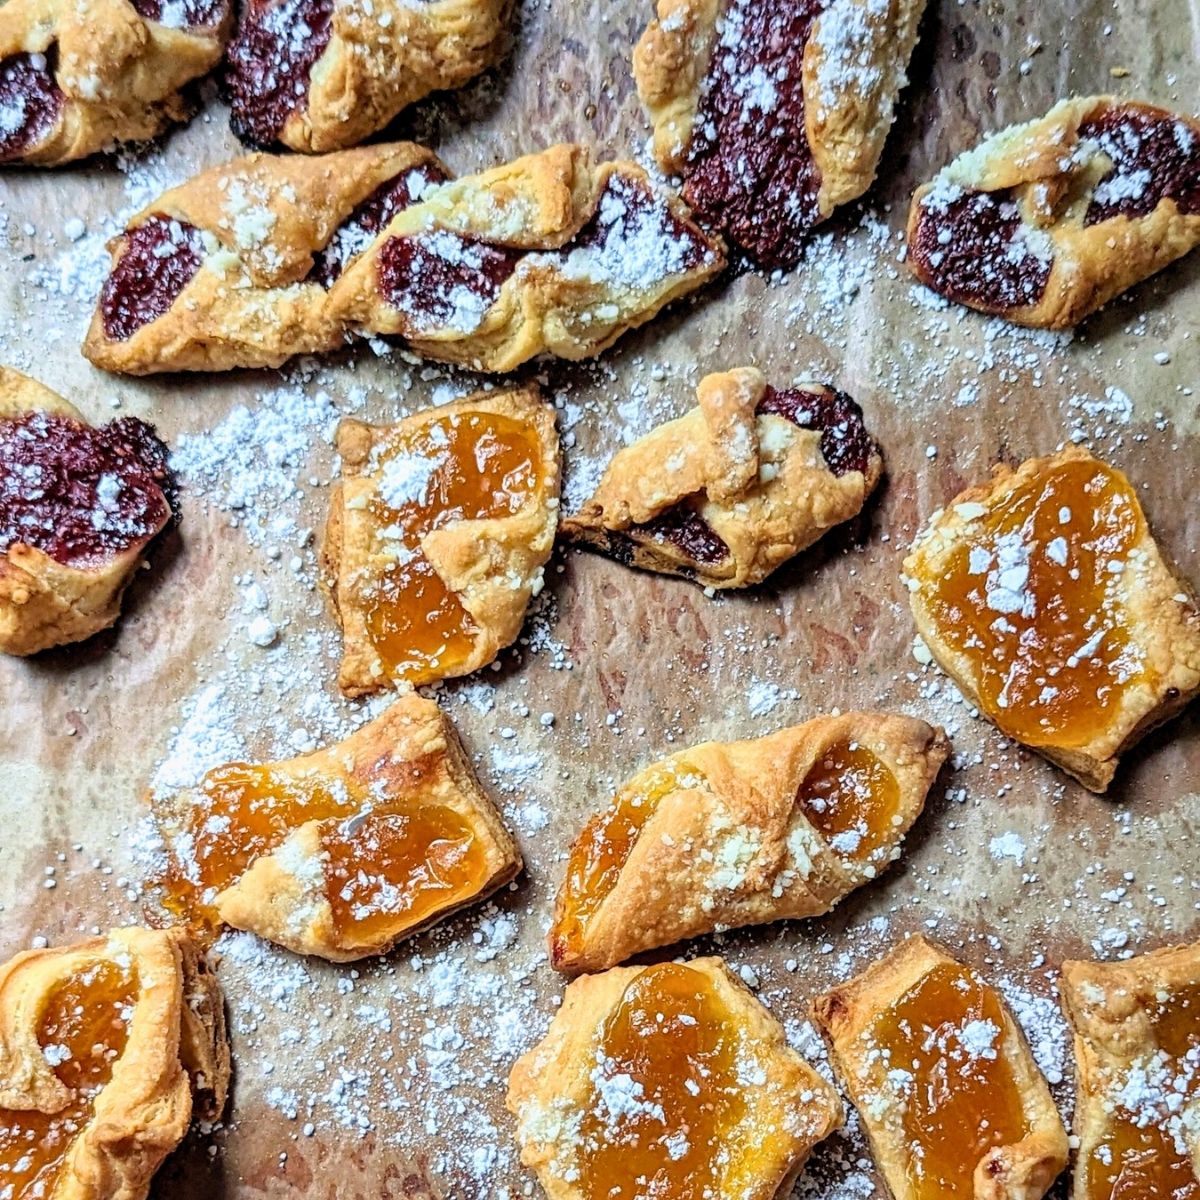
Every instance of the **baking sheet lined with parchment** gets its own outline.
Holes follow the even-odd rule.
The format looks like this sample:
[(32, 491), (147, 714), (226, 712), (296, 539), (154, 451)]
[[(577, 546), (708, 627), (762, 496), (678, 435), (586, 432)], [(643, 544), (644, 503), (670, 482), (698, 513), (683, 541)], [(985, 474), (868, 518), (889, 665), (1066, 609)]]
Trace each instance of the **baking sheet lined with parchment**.
[[(1112, 91), (1186, 109), (1199, 91), (1200, 13), (1185, 1), (1029, 5), (931, 0), (907, 91), (873, 192), (815, 236), (800, 267), (779, 278), (736, 271), (591, 362), (536, 368), (560, 414), (568, 509), (584, 498), (614, 448), (689, 405), (703, 373), (752, 363), (778, 385), (816, 376), (853, 394), (885, 449), (889, 477), (867, 511), (749, 594), (709, 598), (687, 582), (638, 574), (596, 556), (560, 551), (519, 644), (490, 669), (438, 693), (520, 841), (528, 869), (508, 892), (375, 960), (342, 967), (297, 958), (239, 933), (218, 944), (236, 1054), (233, 1102), (219, 1129), (193, 1132), (154, 1184), (158, 1196), (517, 1197), (538, 1192), (518, 1163), (502, 1095), (510, 1063), (543, 1033), (563, 988), (547, 964), (543, 940), (569, 840), (620, 780), (654, 757), (703, 739), (753, 736), (834, 708), (886, 707), (946, 725), (956, 750), (897, 866), (826, 918), (706, 938), (675, 953), (721, 952), (822, 1067), (821, 1049), (805, 1019), (807, 1000), (916, 929), (936, 937), (1004, 985), (1067, 1114), (1072, 1064), (1054, 998), (1055, 965), (1064, 955), (1112, 957), (1197, 937), (1200, 881), (1192, 839), (1200, 822), (1200, 717), (1195, 706), (1131, 754), (1108, 798), (1096, 798), (974, 717), (945, 677), (916, 660), (899, 562), (924, 517), (991, 466), (1080, 441), (1130, 474), (1163, 549), (1193, 582), (1200, 580), (1200, 516), (1197, 505), (1200, 255), (1175, 265), (1066, 337), (1028, 333), (946, 305), (913, 284), (900, 259), (906, 202), (913, 187), (988, 130), (1042, 113), (1063, 94)], [(146, 790), (182, 785), (218, 761), (290, 755), (341, 736), (373, 710), (335, 694), (337, 639), (316, 584), (315, 549), (335, 468), (330, 435), (340, 415), (383, 421), (470, 390), (479, 381), (377, 345), (271, 372), (134, 380), (103, 376), (77, 352), (105, 266), (104, 241), (165, 187), (240, 152), (209, 84), (199, 117), (145, 153), (55, 172), (9, 171), (0, 178), (0, 361), (36, 375), (99, 420), (118, 412), (149, 418), (175, 450), (183, 517), (133, 587), (119, 628), (78, 647), (0, 665), (0, 955), (142, 918), (150, 904), (140, 888), (156, 849), (147, 819)], [(603, 156), (646, 157), (648, 131), (631, 84), (629, 53), (650, 12), (649, 0), (523, 0), (509, 59), (476, 85), (417, 107), (394, 131), (428, 143), (462, 174), (559, 140), (582, 140)], [(884, 1195), (855, 1124), (817, 1151), (797, 1195), (852, 1200)]]

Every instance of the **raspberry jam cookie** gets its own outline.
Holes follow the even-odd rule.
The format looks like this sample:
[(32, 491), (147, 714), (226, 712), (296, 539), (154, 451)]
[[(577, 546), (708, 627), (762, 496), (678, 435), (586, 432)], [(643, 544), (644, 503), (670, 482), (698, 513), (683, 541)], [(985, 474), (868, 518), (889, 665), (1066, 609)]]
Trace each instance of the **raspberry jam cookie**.
[(989, 483), (966, 490), (930, 519), (905, 561), (912, 609), (921, 636), (935, 659), (979, 709), (1007, 735), (1041, 753), (1095, 792), (1106, 790), (1121, 756), (1151, 729), (1176, 714), (1200, 689), (1200, 615), (1193, 595), (1162, 560), (1130, 481), (1120, 472), (1075, 446), (1048, 457), (1028, 460), (1016, 470), (997, 466)]
[(336, 433), (343, 479), (333, 492), (322, 552), (323, 579), (344, 638), (339, 682), (345, 694), (358, 697), (402, 683), (416, 685), (470, 673), (490, 663), (518, 634), (530, 599), (542, 589), (542, 570), (551, 553), (558, 516), (559, 446), (552, 411), (534, 385), (478, 394), (416, 414), (388, 427), (344, 419)]
[(0, 366), (0, 652), (22, 655), (85, 639), (115, 623), (120, 613), (121, 597), (149, 544), (171, 520), (172, 511), (163, 487), (168, 486), (167, 451), (150, 426), (135, 418), (123, 418), (92, 428), (74, 407), (38, 382)]
[(161, 884), (166, 905), (202, 928), (227, 923), (301, 953), (341, 962), (386, 952), (402, 939), (483, 898), (515, 877), (522, 865), (516, 847), (474, 775), (452, 726), (435, 703), (410, 692), (341, 743), (291, 760), (255, 765), (233, 763), (210, 770), (196, 787), (154, 799), (155, 816), (166, 843), (170, 866)]
[(399, 143), (358, 149), (312, 159), (254, 154), (212, 169), (167, 192), (138, 214), (110, 245), (112, 260), (84, 346), (84, 353), (97, 367), (128, 374), (277, 366), (293, 355), (331, 350), (344, 342), (342, 327), (328, 311), (329, 289), (395, 213), (414, 203), (449, 176), (437, 157), (415, 144)]
[(1073, 1028), (1077, 1076), (1075, 1130), (1079, 1143), (1073, 1189), (1074, 1200), (1120, 1200), (1125, 1197), (1158, 1197), (1187, 1200), (1200, 1196), (1200, 980), (1200, 944), (1161, 950), (1120, 962), (1064, 962), (1061, 989), (1064, 1009)]
[(832, 528), (858, 514), (883, 473), (881, 450), (866, 430), (861, 409), (845, 394), (819, 384), (781, 390), (768, 386), (759, 370), (745, 368), (704, 377), (697, 390), (699, 405), (680, 418), (663, 425), (616, 454), (596, 491), (577, 514), (563, 519), (566, 536), (643, 569), (692, 578), (711, 588), (736, 588), (754, 585)]
[(943, 1200), (946, 1196), (984, 1200), (1039, 1200), (1068, 1163), (1068, 1136), (1023, 1035), (1000, 994), (970, 968), (959, 963), (921, 937), (911, 937), (862, 974), (814, 1001), (812, 1015), (830, 1043), (834, 1065), (863, 1122), (878, 1168), (895, 1200)]
[(921, 282), (947, 298), (1022, 325), (1055, 329), (1069, 328), (1136, 283), (1155, 273), (1200, 244), (1200, 122), (1150, 105), (1107, 96), (1063, 100), (1043, 118), (1002, 131), (961, 156), (915, 193), (908, 219), (908, 263)]
[(221, 992), (203, 957), (183, 932), (125, 928), (72, 946), (23, 952), (0, 967), (0, 1194), (14, 1200), (145, 1200), (155, 1171), (184, 1136), (193, 1117), (212, 1122), (222, 1114), (231, 1072)]
[(229, 51), (226, 81), (234, 133), (259, 147), (279, 143), (299, 152), (324, 152), (352, 147), (391, 122), (400, 111), (434, 91), (457, 87), (497, 62), (503, 47), (510, 0), (321, 0), (247, 0)]
[(727, 743), (704, 743), (649, 765), (627, 782), (607, 809), (593, 817), (572, 844), (549, 938), (552, 965), (566, 973), (603, 969), (640, 952), (720, 929), (823, 914), (898, 858), (902, 841), (923, 808), (926, 795), (950, 750), (942, 731), (909, 717), (866, 713), (821, 718), (756, 739)]
[(336, 315), (346, 323), (377, 334), (402, 337), (422, 356), (494, 372), (510, 371), (541, 353), (579, 360), (599, 354), (623, 333), (646, 322), (671, 301), (695, 290), (725, 266), (722, 244), (701, 231), (680, 201), (652, 184), (642, 169), (627, 161), (592, 164), (584, 147), (563, 144), (439, 189), (424, 202), (399, 213), (333, 287), (330, 300)]
[(788, 1195), (813, 1147), (843, 1124), (843, 1107), (834, 1089), (788, 1045), (782, 1026), (716, 957), (644, 967), (618, 968), (572, 982), (544, 1040), (515, 1064), (509, 1080), (508, 1107), (515, 1116), (522, 1163), (535, 1170), (550, 1200), (628, 1200), (715, 1197), (768, 1200)]
[(87, 157), (121, 142), (151, 139), (171, 123), (185, 119), (191, 108), (179, 92), (186, 84), (210, 71), (218, 63), (233, 20), (230, 0), (23, 0), (9, 0), (0, 6), (0, 164), (16, 162), (52, 166)]
[(703, 222), (718, 226), (757, 262), (772, 268), (797, 262), (807, 233), (840, 206), (862, 195), (873, 182), (916, 38), (923, 0), (658, 0), (657, 14), (638, 43), (633, 64), (638, 91), (654, 125), (654, 153), (663, 169), (684, 178), (683, 196)]

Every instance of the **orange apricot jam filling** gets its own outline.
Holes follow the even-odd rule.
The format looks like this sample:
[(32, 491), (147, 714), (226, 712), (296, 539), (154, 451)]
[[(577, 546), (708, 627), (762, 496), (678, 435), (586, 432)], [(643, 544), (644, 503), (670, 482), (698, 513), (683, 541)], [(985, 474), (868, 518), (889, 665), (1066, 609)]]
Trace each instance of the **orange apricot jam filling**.
[(627, 987), (618, 1006), (604, 1022), (591, 1076), (592, 1086), (580, 1128), (579, 1183), (585, 1200), (701, 1200), (725, 1194), (721, 1186), (739, 1147), (729, 1145), (729, 1134), (744, 1117), (746, 1085), (739, 1080), (737, 1067), (741, 1036), (709, 978), (700, 972), (680, 964), (665, 964), (644, 970)]
[(671, 760), (656, 764), (638, 774), (618, 792), (609, 807), (591, 818), (583, 828), (571, 847), (552, 938), (553, 956), (556, 963), (579, 949), (588, 923), (611, 892), (644, 827), (664, 797), (679, 788), (703, 786), (704, 776), (684, 761)]
[(1018, 1087), (1002, 1051), (1005, 1017), (998, 994), (959, 963), (938, 964), (874, 1020), (865, 1034), (870, 1046), (881, 1055), (891, 1085), (900, 1089), (904, 1137), (911, 1149), (906, 1172), (914, 1200), (940, 1200), (947, 1196), (973, 1196), (973, 1173), (980, 1159), (994, 1148), (1019, 1142), (1031, 1132)]
[(74, 1141), (91, 1117), (97, 1096), (111, 1078), (113, 1065), (124, 1051), (136, 990), (136, 978), (110, 961), (102, 961), (71, 976), (47, 999), (36, 1038), (59, 1081), (72, 1093), (67, 1105), (54, 1114), (0, 1108), (0, 1195), (7, 1200), (31, 1200), (52, 1194)]
[(1106, 1135), (1095, 1145), (1082, 1169), (1086, 1171), (1084, 1195), (1090, 1200), (1144, 1200), (1148, 1197), (1162, 1197), (1166, 1200), (1200, 1200), (1200, 1187), (1186, 1142), (1188, 1136), (1181, 1107), (1200, 1101), (1200, 984), (1193, 984), (1172, 994), (1159, 996), (1151, 1016), (1156, 1051), (1135, 1064), (1117, 1083), (1114, 1108)]
[(1144, 534), (1144, 517), (1129, 483), (1121, 472), (1095, 461), (1069, 459), (1016, 488), (984, 516), (970, 524), (938, 578), (929, 585), (929, 609), (940, 637), (970, 660), (982, 709), (1004, 732), (1031, 746), (1082, 747), (1108, 727), (1127, 688), (1148, 671), (1127, 627), (1117, 590), (1128, 556)]
[(432, 531), (460, 521), (503, 518), (516, 514), (530, 503), (542, 485), (541, 456), (535, 431), (524, 423), (502, 415), (479, 412), (450, 415), (415, 426), (401, 427), (377, 453), (376, 488), (368, 504), (377, 531), (372, 558), (383, 562), (363, 590), (368, 635), (389, 677), (418, 685), (458, 672), (475, 647), (477, 628), (456, 594), (447, 588), (422, 549), (422, 539)]
[(876, 863), (888, 857), (897, 828), (900, 791), (895, 775), (872, 751), (860, 744), (843, 739), (831, 745), (809, 771), (798, 789), (797, 802), (804, 816), (838, 855), (856, 864)]
[[(298, 827), (318, 820), (324, 888), (337, 934), (350, 945), (369, 941), (377, 934), (415, 927), (435, 913), (472, 895), (483, 883), (488, 865), (468, 819), (447, 805), (419, 803), (411, 793), (383, 797), (365, 791), (349, 780), (330, 780), (326, 777), (298, 778), (265, 766), (233, 764), (211, 770), (199, 784), (197, 800), (187, 809), (185, 833), (173, 846), (174, 861), (165, 885), (171, 908), (212, 927), (220, 922), (213, 905), (218, 893), (235, 883), (259, 856), (272, 852)], [(406, 783), (415, 789), (427, 768), (418, 761)]]

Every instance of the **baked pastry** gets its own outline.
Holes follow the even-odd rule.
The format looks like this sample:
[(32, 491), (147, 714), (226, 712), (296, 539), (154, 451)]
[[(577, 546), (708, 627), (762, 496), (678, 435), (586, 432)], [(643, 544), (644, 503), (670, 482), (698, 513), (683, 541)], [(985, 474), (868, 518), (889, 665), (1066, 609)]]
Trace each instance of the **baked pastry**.
[(789, 266), (799, 258), (806, 234), (838, 207), (862, 195), (873, 182), (915, 41), (924, 0), (839, 0), (816, 4), (755, 0), (657, 0), (657, 15), (641, 38), (634, 55), (634, 73), (640, 95), (654, 126), (654, 153), (664, 170), (684, 177), (683, 196), (703, 222), (718, 226), (754, 259), (766, 266)]
[(488, 664), (517, 637), (530, 599), (542, 589), (543, 568), (552, 550), (558, 513), (559, 449), (552, 408), (542, 401), (536, 385), (480, 393), (417, 413), (389, 426), (372, 426), (350, 418), (339, 423), (336, 440), (343, 477), (333, 491), (321, 555), (323, 582), (344, 637), (339, 683), (346, 695), (361, 696), (403, 683), (416, 685), (470, 673)]
[(205, 961), (185, 933), (131, 927), (70, 946), (23, 952), (0, 967), (0, 1195), (16, 1200), (144, 1200), (155, 1171), (184, 1136), (193, 1116), (213, 1122), (224, 1108), (230, 1068), (222, 995)]
[(180, 94), (182, 88), (217, 65), (232, 24), (231, 0), (11, 0), (0, 5), (0, 163), (17, 162), (53, 166), (86, 157), (121, 142), (149, 139), (189, 114), (190, 106)]
[(1106, 790), (1121, 756), (1151, 729), (1177, 713), (1200, 689), (1200, 616), (1195, 597), (1164, 562), (1149, 531), (1135, 491), (1122, 473), (1073, 445), (1049, 457), (1027, 460), (1015, 470), (997, 465), (989, 482), (966, 490), (932, 516), (904, 562), (916, 625), (932, 655), (976, 706), (1007, 735), (1039, 752), (1096, 793)]
[(843, 1108), (835, 1090), (788, 1046), (783, 1027), (733, 976), (719, 957), (641, 967), (618, 968), (571, 982), (544, 1040), (516, 1062), (510, 1077), (507, 1104), (516, 1117), (522, 1163), (534, 1169), (550, 1200), (632, 1200), (636, 1197), (736, 1197), (740, 1200), (768, 1200), (787, 1195), (813, 1147), (843, 1123)]
[(168, 486), (167, 451), (150, 426), (135, 418), (120, 418), (100, 427), (91, 427), (71, 404), (38, 382), (11, 369), (0, 367), (0, 652), (24, 656), (57, 645), (80, 641), (115, 623), (120, 613), (121, 598), (148, 545), (171, 520), (172, 510), (163, 488)]
[(1150, 105), (1107, 95), (1063, 100), (1043, 118), (1005, 129), (954, 161), (914, 194), (908, 221), (908, 263), (922, 283), (949, 299), (1022, 325), (1054, 329), (1069, 328), (1130, 287), (1158, 271), (1200, 244), (1200, 122)]
[(233, 131), (242, 139), (263, 147), (277, 142), (297, 151), (324, 152), (352, 147), (388, 124), (402, 109), (436, 90), (457, 87), (492, 65), (501, 53), (511, 0), (369, 0), (250, 0), (242, 9), (238, 30), (230, 46), (226, 79)]
[(257, 765), (234, 763), (210, 770), (196, 787), (153, 799), (155, 816), (167, 846), (169, 865), (161, 882), (167, 906), (202, 926), (223, 923), (252, 932), (296, 952), (340, 962), (388, 952), (398, 941), (481, 899), (514, 878), (522, 864), (515, 845), (476, 779), (450, 722), (434, 702), (409, 692), (341, 743), (291, 760)]
[(1078, 1145), (1073, 1194), (1076, 1200), (1119, 1200), (1123, 1197), (1158, 1197), (1189, 1200), (1200, 1194), (1200, 945), (1174, 947), (1113, 963), (1068, 961), (1063, 964), (1061, 992), (1064, 1010), (1073, 1028), (1077, 1076), (1075, 1123)]
[(314, 159), (254, 154), (206, 171), (165, 193), (132, 219), (125, 232), (111, 243), (112, 262), (83, 349), (96, 366), (125, 374), (277, 366), (293, 355), (330, 350), (344, 342), (342, 327), (328, 312), (329, 287), (384, 223), (448, 176), (437, 157), (409, 142), (358, 149)]
[(813, 1018), (830, 1043), (833, 1063), (863, 1122), (876, 1163), (894, 1200), (937, 1200), (949, 1196), (986, 1200), (1040, 1200), (1068, 1162), (1068, 1136), (1022, 1032), (1000, 994), (973, 971), (919, 936), (907, 939), (857, 977), (813, 1001)]
[(722, 244), (702, 231), (675, 197), (653, 186), (642, 169), (629, 162), (592, 163), (583, 146), (559, 145), (438, 189), (426, 201), (398, 214), (331, 290), (331, 307), (340, 319), (374, 333), (403, 337), (419, 355), (488, 371), (508, 371), (542, 353), (578, 360), (596, 355), (624, 333), (650, 319), (669, 302), (692, 291), (724, 268)]
[(723, 928), (821, 915), (892, 863), (950, 749), (942, 731), (910, 717), (860, 712), (816, 719), (760, 738), (728, 743), (703, 743), (649, 765), (627, 782), (607, 809), (591, 818), (571, 847), (549, 937), (552, 965), (567, 973), (603, 969), (640, 952)]
[(593, 495), (576, 515), (564, 518), (563, 534), (641, 568), (693, 578), (713, 588), (745, 587), (762, 581), (781, 564), (860, 511), (882, 475), (883, 463), (878, 446), (866, 431), (861, 410), (846, 394), (818, 384), (780, 391), (767, 385), (759, 370), (744, 368), (705, 377), (697, 388), (698, 406), (617, 452)]

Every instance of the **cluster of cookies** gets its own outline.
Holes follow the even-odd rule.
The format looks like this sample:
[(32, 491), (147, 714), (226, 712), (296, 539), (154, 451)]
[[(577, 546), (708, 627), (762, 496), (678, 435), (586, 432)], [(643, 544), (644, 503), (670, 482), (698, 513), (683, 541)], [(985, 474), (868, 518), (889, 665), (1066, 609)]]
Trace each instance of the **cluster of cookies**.
[[(56, 164), (155, 133), (187, 112), (182, 90), (226, 55), (235, 131), (309, 156), (249, 154), (162, 194), (118, 236), (84, 349), (97, 366), (124, 373), (268, 367), (366, 335), (393, 338), (423, 357), (503, 373), (541, 355), (590, 358), (726, 267), (726, 239), (762, 266), (795, 264), (809, 231), (873, 182), (923, 8), (917, 0), (835, 0), (824, 6), (730, 0), (663, 0), (633, 58), (660, 165), (683, 180), (677, 197), (631, 161), (594, 162), (582, 146), (560, 145), (460, 180), (430, 151), (407, 142), (355, 147), (416, 99), (485, 70), (502, 47), (506, 0), (248, 0), (236, 29), (225, 0), (10, 0), (0, 11), (0, 161)], [(157, 890), (190, 931), (123, 930), (73, 948), (20, 955), (0, 971), (0, 1197), (138, 1197), (195, 1112), (219, 1116), (230, 1072), (220, 997), (201, 950), (224, 925), (336, 962), (377, 954), (514, 879), (522, 860), (443, 711), (411, 688), (480, 670), (516, 638), (558, 535), (631, 565), (721, 588), (751, 587), (863, 507), (883, 474), (883, 455), (854, 400), (823, 382), (777, 388), (752, 367), (704, 377), (694, 408), (617, 453), (583, 508), (559, 520), (560, 451), (552, 412), (534, 385), (490, 389), (380, 427), (346, 419), (321, 555), (322, 580), (344, 644), (338, 684), (351, 698), (399, 689), (397, 700), (343, 743), (284, 762), (220, 765), (190, 789), (152, 799), (167, 855)], [(698, 744), (644, 767), (582, 829), (570, 849), (548, 940), (551, 963), (574, 980), (544, 1042), (514, 1066), (508, 1094), (523, 1155), (554, 1200), (776, 1196), (844, 1116), (838, 1094), (788, 1046), (781, 1027), (716, 958), (625, 968), (628, 958), (718, 930), (824, 914), (895, 861), (951, 748), (943, 731), (911, 717), (863, 712), (824, 717), (743, 742)], [(1074, 448), (997, 471), (932, 516), (904, 564), (920, 645), (1002, 731), (1102, 792), (1128, 747), (1200, 692), (1200, 620), (1195, 597), (1160, 556), (1133, 488), (1120, 471)], [(1028, 325), (1069, 326), (1200, 242), (1200, 124), (1149, 106), (1095, 96), (988, 139), (916, 192), (909, 217), (909, 260), (919, 279), (947, 297)], [(917, 937), (812, 1006), (894, 1196), (1041, 1197), (1067, 1162), (1067, 1136), (1020, 1030), (999, 993), (976, 972)], [(0, 650), (22, 655), (87, 637), (115, 621), (123, 588), (174, 510), (165, 449), (148, 426), (126, 418), (95, 429), (69, 403), (18, 373), (0, 369)], [(1079, 1060), (1077, 1197), (1192, 1194), (1200, 1083), (1200, 949), (1188, 947), (1114, 965), (1064, 963), (1064, 999)]]

